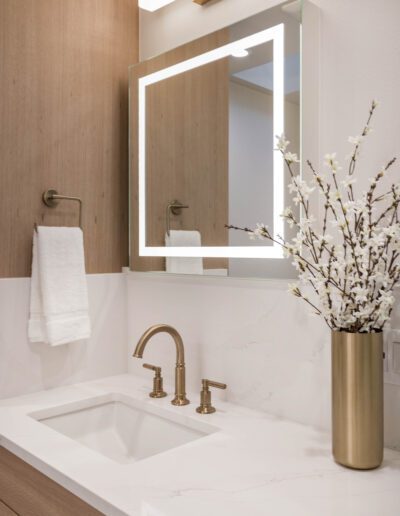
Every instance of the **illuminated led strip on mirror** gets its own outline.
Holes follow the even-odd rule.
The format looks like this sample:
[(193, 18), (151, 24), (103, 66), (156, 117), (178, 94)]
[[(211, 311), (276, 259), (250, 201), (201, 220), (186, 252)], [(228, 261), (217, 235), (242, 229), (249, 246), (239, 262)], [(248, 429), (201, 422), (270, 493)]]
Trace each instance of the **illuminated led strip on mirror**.
[(138, 89), (139, 111), (139, 145), (138, 149), (139, 187), (139, 256), (200, 257), (253, 258), (283, 258), (282, 249), (280, 245), (249, 247), (244, 246), (192, 247), (154, 247), (146, 245), (146, 97), (146, 87), (153, 84), (229, 56), (240, 51), (249, 49), (269, 41), (273, 41), (273, 143), (273, 213), (274, 237), (284, 236), (284, 223), (281, 214), (284, 208), (284, 164), (282, 155), (276, 148), (276, 142), (275, 135), (284, 134), (284, 24), (280, 24), (171, 66), (143, 77), (139, 79)]

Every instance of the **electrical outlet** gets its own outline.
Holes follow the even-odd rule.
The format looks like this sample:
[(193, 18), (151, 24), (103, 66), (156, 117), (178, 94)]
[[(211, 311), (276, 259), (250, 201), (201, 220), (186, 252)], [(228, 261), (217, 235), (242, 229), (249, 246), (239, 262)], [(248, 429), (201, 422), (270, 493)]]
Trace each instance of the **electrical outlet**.
[(389, 330), (385, 332), (384, 339), (384, 351), (385, 355), (384, 362), (384, 381), (391, 384), (400, 385), (400, 330), (389, 329)]
[(400, 330), (391, 330), (391, 337), (392, 341), (400, 344)]
[(396, 374), (400, 374), (400, 342), (393, 342), (393, 351), (392, 358), (393, 356), (392, 365), (392, 371)]

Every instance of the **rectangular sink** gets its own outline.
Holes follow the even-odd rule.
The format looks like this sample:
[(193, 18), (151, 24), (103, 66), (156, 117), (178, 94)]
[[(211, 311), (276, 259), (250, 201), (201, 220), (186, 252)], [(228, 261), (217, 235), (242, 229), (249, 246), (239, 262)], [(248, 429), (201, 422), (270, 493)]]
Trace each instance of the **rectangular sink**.
[(33, 418), (45, 425), (119, 463), (127, 464), (141, 460), (201, 438), (215, 432), (216, 428), (210, 425), (184, 418), (184, 422), (179, 421), (182, 417), (166, 411), (155, 413), (138, 401), (125, 396), (113, 394), (86, 400), (83, 406), (72, 404), (30, 414)]

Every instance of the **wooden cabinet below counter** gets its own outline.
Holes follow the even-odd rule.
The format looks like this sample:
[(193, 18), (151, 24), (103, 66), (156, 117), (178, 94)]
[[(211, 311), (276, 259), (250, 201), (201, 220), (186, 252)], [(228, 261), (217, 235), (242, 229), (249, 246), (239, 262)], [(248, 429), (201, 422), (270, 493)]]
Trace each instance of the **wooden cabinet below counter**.
[(52, 516), (101, 516), (101, 513), (73, 494), (4, 448), (0, 446), (0, 516)]
[(0, 516), (19, 516), (15, 512), (2, 502), (0, 500)]

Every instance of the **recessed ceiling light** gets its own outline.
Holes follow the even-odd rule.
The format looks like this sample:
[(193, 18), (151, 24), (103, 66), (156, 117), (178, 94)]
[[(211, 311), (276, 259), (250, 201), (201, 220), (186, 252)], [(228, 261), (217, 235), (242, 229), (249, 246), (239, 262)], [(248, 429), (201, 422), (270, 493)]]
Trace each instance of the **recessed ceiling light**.
[(139, 0), (139, 7), (142, 9), (153, 12), (171, 3), (176, 0)]
[(249, 55), (249, 51), (245, 49), (239, 49), (232, 52), (231, 56), (239, 58), (246, 57)]

